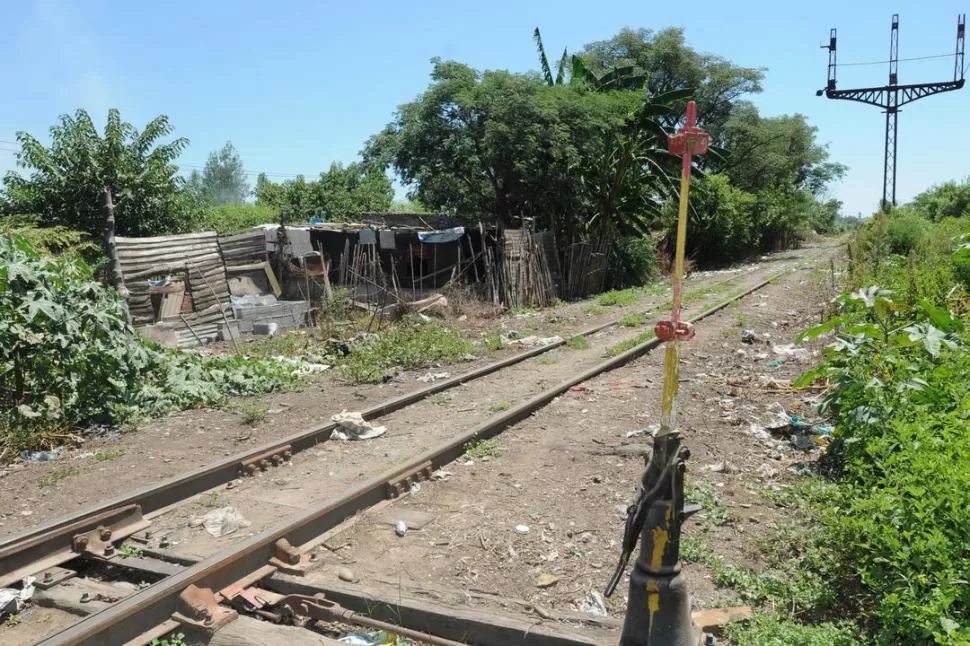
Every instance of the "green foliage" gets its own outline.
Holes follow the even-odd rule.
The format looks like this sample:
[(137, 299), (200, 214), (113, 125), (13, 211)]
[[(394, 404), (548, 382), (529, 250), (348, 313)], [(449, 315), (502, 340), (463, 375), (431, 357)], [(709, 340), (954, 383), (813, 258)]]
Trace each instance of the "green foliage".
[(500, 71), (479, 72), (459, 63), (435, 60), (431, 87), (417, 100), (400, 107), (395, 119), (383, 132), (371, 139), (363, 156), (377, 165), (392, 165), (413, 191), (412, 196), (429, 207), (473, 217), (491, 214), (508, 226), (521, 226), (521, 218), (532, 218), (539, 228), (552, 228), (577, 237), (610, 233), (631, 233), (647, 227), (644, 218), (659, 190), (668, 193), (671, 187), (663, 168), (671, 160), (665, 151), (666, 135), (655, 119), (670, 113), (668, 104), (678, 97), (656, 97), (649, 103), (637, 92), (595, 92), (573, 85), (547, 86), (540, 77)]
[(124, 542), (118, 550), (118, 554), (123, 557), (142, 558), (144, 554), (143, 550), (130, 543)]
[(184, 633), (172, 633), (161, 639), (153, 639), (149, 644), (149, 646), (187, 646)]
[(916, 196), (908, 206), (918, 215), (933, 222), (937, 222), (947, 218), (957, 218), (970, 216), (970, 176), (961, 182), (951, 181), (932, 188)]
[(185, 187), (174, 163), (189, 142), (182, 138), (159, 144), (174, 130), (165, 116), (155, 117), (142, 131), (122, 120), (117, 110), (111, 109), (103, 135), (98, 132), (86, 111), (78, 110), (74, 116), (62, 115), (59, 125), (50, 128), (51, 146), (47, 149), (31, 135), (21, 132), (16, 135), (22, 149), (17, 156), (19, 166), (29, 171), (27, 178), (11, 171), (4, 177), (4, 199), (0, 202), (10, 214), (41, 214), (44, 224), (82, 231), (99, 241), (104, 227), (103, 189), (110, 189), (116, 208), (116, 231), (118, 235), (139, 236), (187, 232), (198, 226), (203, 206)]
[(924, 236), (926, 227), (925, 221), (914, 215), (904, 211), (899, 213), (894, 213), (888, 223), (887, 232), (889, 248), (892, 253), (902, 255), (907, 255), (918, 248), (920, 243)]
[(214, 230), (220, 233), (230, 233), (243, 231), (259, 225), (278, 223), (280, 218), (279, 209), (274, 207), (249, 204), (225, 204), (207, 209), (201, 228), (205, 230)]
[(424, 367), (437, 363), (451, 363), (459, 361), (475, 347), (462, 337), (456, 329), (436, 323), (427, 324), (406, 320), (377, 333), (362, 338), (354, 343), (349, 353), (342, 360), (341, 369), (345, 377), (355, 383), (378, 382), (390, 372), (397, 369), (412, 369)]
[(689, 479), (685, 484), (685, 502), (689, 504), (700, 504), (702, 508), (700, 515), (700, 527), (705, 530), (727, 524), (731, 519), (730, 514), (725, 506), (721, 504), (720, 499), (714, 487), (706, 483)]
[(123, 455), (123, 451), (119, 449), (108, 449), (110, 450), (99, 451), (95, 452), (93, 457), (96, 461), (101, 462), (112, 460), (122, 456)]
[(197, 171), (193, 171), (190, 177), (189, 185), (199, 196), (216, 205), (237, 204), (242, 204), (250, 193), (243, 164), (238, 153), (231, 142), (227, 142), (220, 151), (210, 153), (201, 175)]
[(622, 316), (617, 320), (617, 324), (622, 327), (639, 327), (647, 323), (647, 315), (642, 312), (637, 312)]
[(672, 91), (689, 89), (693, 91), (692, 97), (698, 104), (698, 122), (716, 136), (730, 111), (732, 103), (744, 95), (761, 91), (763, 70), (736, 66), (722, 57), (698, 52), (687, 45), (683, 28), (669, 28), (657, 32), (647, 29), (624, 29), (610, 39), (586, 45), (579, 55), (585, 68), (597, 76), (614, 73), (619, 70), (624, 77), (636, 77), (638, 71), (641, 82), (634, 87), (638, 89), (644, 85), (650, 94), (662, 94)]
[(728, 624), (724, 634), (732, 643), (747, 646), (853, 646), (860, 643), (853, 626), (845, 622), (837, 623), (826, 622), (815, 624), (806, 624), (771, 613), (759, 613), (744, 621)]
[(478, 459), (485, 457), (496, 457), (499, 453), (498, 443), (492, 439), (483, 439), (466, 444), (464, 448), (466, 457)]
[(0, 216), (0, 236), (15, 236), (23, 239), (34, 249), (44, 255), (75, 254), (91, 265), (98, 266), (107, 261), (101, 245), (91, 241), (86, 233), (61, 226), (43, 226), (41, 216), (28, 214)]
[(287, 222), (306, 222), (312, 217), (320, 217), (326, 221), (341, 221), (352, 220), (354, 215), (365, 212), (384, 212), (391, 209), (394, 193), (390, 178), (385, 174), (383, 168), (371, 163), (352, 163), (346, 166), (334, 162), (329, 170), (320, 174), (318, 180), (308, 182), (301, 176), (279, 184), (269, 181), (263, 173), (258, 176), (255, 192), (257, 205), (277, 209)]
[[(873, 250), (881, 248), (880, 235), (888, 237), (888, 224), (881, 216), (863, 232), (868, 244), (856, 243), (851, 277), (877, 280), (893, 289), (868, 286), (840, 297), (837, 317), (807, 332), (805, 336), (834, 335), (822, 366), (799, 379), (802, 384), (821, 376), (836, 386), (823, 400), (822, 407), (836, 418), (836, 429), (825, 461), (829, 470), (840, 478), (839, 497), (821, 516), (832, 547), (862, 585), (861, 601), (876, 621), (877, 643), (894, 644), (964, 643), (970, 639), (970, 587), (966, 582), (966, 559), (970, 522), (970, 437), (966, 432), (970, 411), (970, 337), (963, 321), (948, 312), (946, 297), (952, 290), (953, 274), (949, 263), (953, 227), (966, 225), (942, 222), (929, 228), (920, 244), (921, 260), (873, 257)], [(936, 248), (932, 242), (941, 238), (950, 243)]]
[(240, 357), (206, 357), (169, 349), (139, 340), (125, 318), (125, 306), (117, 293), (94, 281), (90, 267), (77, 257), (42, 257), (21, 237), (0, 237), (0, 443), (17, 450), (34, 446), (52, 429), (83, 429), (92, 425), (120, 425), (140, 418), (223, 401), (227, 396), (276, 391), (292, 381), (292, 369), (273, 362), (247, 360)]
[(53, 486), (62, 480), (80, 474), (80, 469), (76, 467), (61, 467), (63, 468), (58, 468), (43, 476), (38, 481), (38, 486), (44, 488)]
[(501, 401), (494, 404), (489, 407), (490, 412), (501, 412), (510, 409), (510, 403), (505, 401)]
[(565, 345), (569, 348), (575, 350), (583, 350), (588, 349), (590, 345), (587, 337), (578, 335), (567, 338)]
[(269, 405), (258, 402), (246, 402), (236, 407), (236, 411), (242, 415), (244, 423), (255, 427), (264, 422), (270, 409)]
[(609, 357), (615, 357), (635, 347), (654, 339), (655, 335), (653, 330), (648, 330), (632, 338), (624, 340), (609, 347), (606, 354)]
[[(761, 246), (761, 232), (751, 215), (758, 198), (733, 186), (727, 175), (712, 175), (698, 178), (692, 183), (691, 202), (688, 224), (689, 232), (688, 247), (691, 254), (702, 256), (707, 263), (722, 263), (750, 253)], [(668, 239), (675, 239), (677, 222), (677, 205), (672, 202), (668, 204), (667, 217)]]
[(615, 288), (622, 288), (647, 284), (652, 282), (658, 278), (660, 274), (658, 263), (657, 249), (651, 236), (640, 236), (621, 238), (611, 249), (613, 255), (610, 260), (608, 282)]

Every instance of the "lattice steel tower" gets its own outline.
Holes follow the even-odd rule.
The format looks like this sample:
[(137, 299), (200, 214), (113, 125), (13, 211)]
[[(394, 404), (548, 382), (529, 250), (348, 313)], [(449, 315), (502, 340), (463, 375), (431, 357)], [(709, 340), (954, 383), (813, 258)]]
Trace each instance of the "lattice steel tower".
[(899, 18), (897, 13), (892, 16), (888, 86), (841, 90), (836, 88), (837, 37), (835, 28), (831, 29), (829, 44), (821, 47), (829, 50), (828, 75), (826, 88), (817, 92), (817, 97), (823, 94), (828, 98), (854, 101), (876, 106), (885, 110), (886, 120), (882, 206), (896, 203), (896, 189), (897, 130), (899, 107), (930, 95), (961, 89), (964, 85), (964, 60), (965, 14), (958, 15), (953, 81), (949, 81), (902, 85), (898, 85), (898, 48)]

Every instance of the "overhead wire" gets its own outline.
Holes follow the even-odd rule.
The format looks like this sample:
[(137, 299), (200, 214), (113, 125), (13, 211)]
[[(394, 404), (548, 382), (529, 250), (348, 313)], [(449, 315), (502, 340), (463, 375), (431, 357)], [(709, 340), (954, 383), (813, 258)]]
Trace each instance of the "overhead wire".
[[(945, 58), (956, 56), (953, 52), (948, 54), (944, 54), (925, 56), (915, 57), (900, 59), (896, 62), (905, 62), (925, 60)], [(892, 61), (888, 60), (863, 62), (838, 63), (838, 67), (857, 66), (880, 65), (889, 63)]]

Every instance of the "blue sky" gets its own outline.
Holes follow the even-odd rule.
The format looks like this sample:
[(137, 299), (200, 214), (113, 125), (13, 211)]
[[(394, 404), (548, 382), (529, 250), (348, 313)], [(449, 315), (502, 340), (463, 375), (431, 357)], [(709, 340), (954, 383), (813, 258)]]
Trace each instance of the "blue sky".
[[(901, 58), (953, 53), (956, 17), (968, 4), (947, 0), (897, 3), (894, 7), (868, 0), (817, 1), (809, 4), (754, 0), (736, 2), (654, 3), (641, 0), (602, 0), (594, 3), (544, 0), (467, 3), (440, 0), (347, 2), (297, 0), (278, 3), (201, 0), (156, 3), (65, 0), (26, 2), (3, 0), (4, 31), (0, 44), (4, 92), (0, 102), (0, 173), (13, 167), (14, 134), (21, 129), (43, 137), (59, 115), (84, 106), (100, 124), (110, 106), (119, 108), (123, 118), (139, 126), (163, 112), (192, 143), (182, 160), (185, 170), (203, 165), (208, 153), (232, 139), (253, 179), (259, 170), (281, 179), (300, 173), (312, 177), (335, 161), (353, 161), (366, 138), (388, 123), (396, 106), (417, 96), (427, 85), (431, 57), (451, 58), (481, 68), (533, 69), (537, 65), (531, 30), (540, 26), (550, 55), (613, 35), (624, 26), (658, 29), (683, 25), (690, 44), (699, 50), (719, 54), (741, 65), (767, 68), (764, 93), (751, 97), (765, 115), (801, 112), (818, 128), (820, 141), (830, 144), (832, 158), (851, 167), (845, 181), (832, 189), (849, 214), (872, 212), (881, 194), (884, 118), (877, 108), (814, 97), (825, 81), (826, 52), (818, 48), (832, 27), (838, 27), (840, 62), (885, 61), (891, 13), (899, 12)], [(932, 184), (970, 175), (970, 131), (965, 125), (970, 89), (924, 99), (900, 113), (898, 196), (902, 202)], [(951, 58), (900, 63), (901, 83), (952, 79)], [(885, 84), (887, 65), (841, 68), (838, 83), (843, 88)]]

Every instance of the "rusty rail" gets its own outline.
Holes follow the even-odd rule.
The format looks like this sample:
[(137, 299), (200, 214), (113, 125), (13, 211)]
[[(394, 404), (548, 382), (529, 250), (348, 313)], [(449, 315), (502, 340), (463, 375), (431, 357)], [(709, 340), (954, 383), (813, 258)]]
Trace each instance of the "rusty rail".
[[(221, 590), (259, 571), (266, 577), (277, 570), (266, 565), (276, 560), (278, 540), (285, 540), (291, 545), (303, 545), (339, 524), (349, 517), (391, 496), (388, 483), (405, 478), (429, 464), (438, 468), (459, 457), (468, 442), (494, 436), (531, 414), (571, 387), (619, 367), (647, 353), (661, 342), (651, 339), (564, 381), (476, 426), (441, 446), (413, 458), (390, 474), (374, 477), (353, 487), (341, 494), (288, 518), (277, 526), (236, 545), (227, 548), (115, 604), (102, 612), (90, 616), (42, 642), (42, 646), (94, 646), (104, 644), (125, 644), (169, 620), (178, 609), (180, 595), (191, 586), (216, 591)], [(765, 286), (789, 270), (785, 270), (713, 306), (692, 319), (693, 323), (710, 316), (732, 303)]]
[[(0, 587), (17, 583), (23, 576), (47, 567), (61, 564), (76, 556), (69, 548), (73, 536), (97, 530), (104, 517), (118, 514), (125, 510), (145, 516), (252, 472), (261, 461), (278, 462), (328, 439), (336, 424), (328, 421), (295, 434), (228, 457), (220, 461), (170, 478), (158, 484), (150, 485), (89, 508), (4, 538), (0, 543)], [(411, 405), (429, 396), (488, 375), (564, 345), (565, 340), (528, 350), (385, 401), (362, 411), (364, 419), (377, 418)], [(578, 332), (575, 336), (589, 336), (616, 324), (618, 318)], [(729, 283), (744, 275), (710, 283), (717, 286)], [(118, 528), (114, 533), (117, 540), (131, 534)]]

